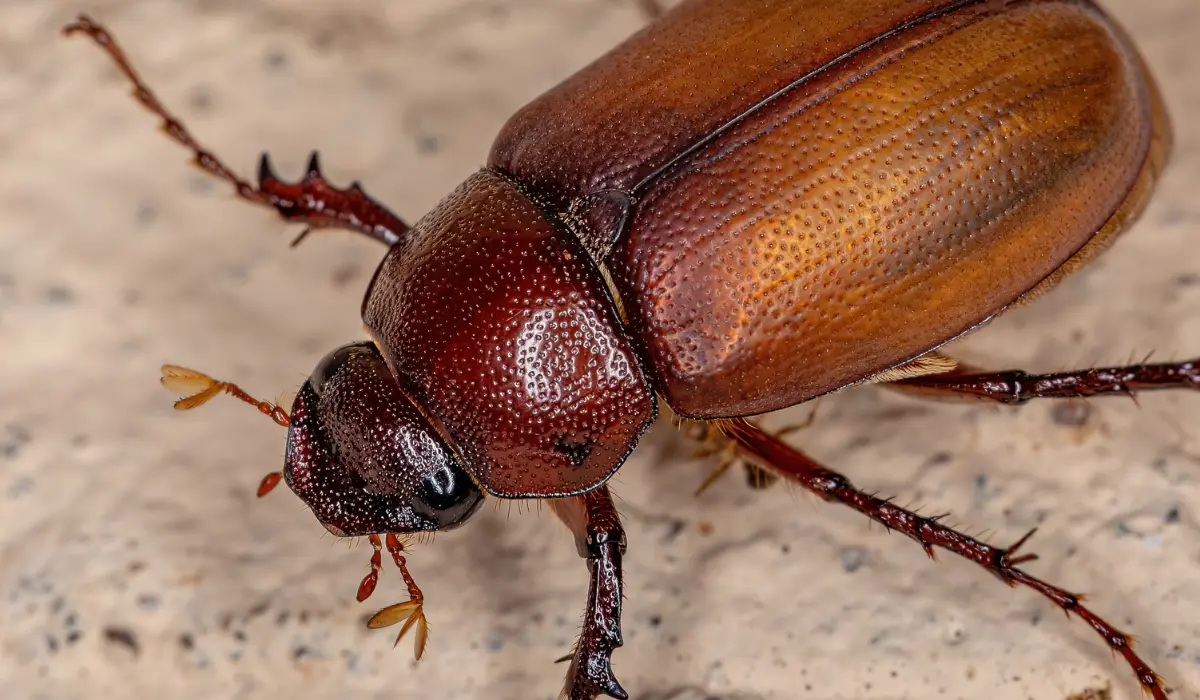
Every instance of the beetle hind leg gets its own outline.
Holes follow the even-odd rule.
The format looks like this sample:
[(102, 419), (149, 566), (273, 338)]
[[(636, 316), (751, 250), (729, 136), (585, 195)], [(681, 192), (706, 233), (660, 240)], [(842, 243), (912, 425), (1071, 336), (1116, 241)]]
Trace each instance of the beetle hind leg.
[(302, 180), (293, 184), (284, 183), (276, 177), (265, 154), (261, 161), (257, 186), (238, 176), (213, 153), (197, 142), (185, 125), (166, 108), (133, 67), (124, 52), (106, 28), (82, 13), (75, 22), (63, 27), (66, 35), (83, 34), (89, 37), (106, 52), (133, 87), (133, 96), (148, 110), (161, 119), (161, 128), (167, 136), (193, 152), (193, 162), (207, 173), (233, 186), (236, 196), (248, 202), (273, 208), (287, 221), (304, 223), (307, 227), (292, 245), (299, 243), (309, 231), (326, 227), (355, 231), (392, 246), (409, 228), (400, 218), (364, 192), (358, 183), (352, 183), (348, 189), (330, 187), (321, 174), (315, 152), (310, 158), (306, 174)]
[(1072, 593), (1037, 578), (1017, 566), (1036, 559), (1036, 555), (1018, 553), (1034, 532), (1027, 534), (1010, 547), (1002, 548), (989, 545), (938, 522), (941, 516), (926, 517), (856, 489), (845, 476), (824, 467), (799, 451), (743, 419), (734, 419), (717, 423), (722, 431), (735, 442), (743, 453), (765, 467), (812, 492), (824, 500), (849, 506), (891, 530), (900, 532), (916, 541), (932, 559), (937, 547), (970, 560), (989, 571), (1010, 587), (1021, 585), (1033, 589), (1054, 603), (1068, 615), (1075, 614), (1099, 634), (1114, 652), (1121, 655), (1134, 672), (1143, 690), (1156, 700), (1167, 700), (1162, 678), (1133, 650), (1133, 639), (1094, 613), (1084, 605), (1084, 596)]
[(1182, 362), (1166, 363), (1143, 363), (1120, 366), (1090, 368), (1066, 372), (1043, 374), (1033, 374), (1018, 370), (983, 372), (962, 365), (950, 372), (905, 378), (884, 385), (920, 396), (947, 398), (972, 398), (1007, 404), (1021, 404), (1037, 398), (1078, 398), (1109, 395), (1135, 396), (1138, 391), (1172, 389), (1200, 389), (1200, 358)]

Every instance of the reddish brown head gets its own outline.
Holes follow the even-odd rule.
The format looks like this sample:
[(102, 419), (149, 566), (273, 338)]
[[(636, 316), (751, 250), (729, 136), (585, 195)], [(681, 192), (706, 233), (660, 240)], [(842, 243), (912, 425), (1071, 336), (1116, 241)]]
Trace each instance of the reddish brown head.
[(482, 494), (459, 463), (458, 458), (398, 384), (372, 343), (353, 343), (337, 349), (322, 359), (293, 402), (284, 473), (288, 484), (332, 534), (343, 536), (445, 530), (463, 523), (482, 503)]

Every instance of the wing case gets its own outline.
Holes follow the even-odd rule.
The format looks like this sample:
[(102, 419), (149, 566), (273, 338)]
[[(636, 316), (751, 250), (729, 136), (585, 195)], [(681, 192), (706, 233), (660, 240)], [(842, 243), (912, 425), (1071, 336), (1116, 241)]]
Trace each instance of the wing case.
[(1140, 212), (1170, 138), (1156, 91), (1128, 39), (1089, 1), (976, 2), (797, 0), (693, 0), (516, 114), (496, 141), (490, 165), (526, 183), (549, 205), (572, 213), (580, 237), (609, 267), (626, 310), (626, 321), (671, 407), (685, 416), (704, 418), (752, 414), (795, 404), (912, 359), (983, 322), (1050, 278), (1102, 233), (1105, 240)]

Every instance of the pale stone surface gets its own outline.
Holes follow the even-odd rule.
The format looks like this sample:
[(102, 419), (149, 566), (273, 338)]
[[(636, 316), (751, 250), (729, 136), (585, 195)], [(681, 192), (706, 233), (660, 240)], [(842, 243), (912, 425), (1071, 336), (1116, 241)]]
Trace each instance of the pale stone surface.
[[(566, 533), (550, 516), (519, 507), (486, 508), (468, 527), (418, 548), (411, 564), (427, 595), (433, 631), (427, 660), (414, 666), (408, 642), (393, 651), (390, 634), (363, 629), (370, 607), (352, 601), (370, 549), (331, 540), (286, 488), (259, 503), (252, 494), (260, 475), (280, 465), (283, 432), (242, 405), (222, 400), (192, 415), (175, 414), (156, 380), (161, 361), (189, 364), (267, 394), (294, 389), (326, 350), (362, 334), (356, 310), (381, 248), (349, 234), (317, 236), (292, 252), (288, 226), (241, 204), (185, 164), (185, 153), (160, 136), (95, 47), (56, 35), (79, 2), (8, 0), (0, 8), (0, 494), (0, 697), (16, 699), (131, 698), (553, 698), (565, 668), (550, 663), (569, 649), (584, 602), (587, 575)], [(1028, 591), (1009, 591), (985, 572), (947, 556), (931, 564), (911, 542), (869, 527), (858, 515), (782, 489), (756, 494), (733, 475), (698, 500), (690, 495), (709, 466), (689, 460), (690, 446), (665, 424), (657, 426), (614, 482), (628, 524), (626, 647), (615, 655), (619, 678), (639, 699), (968, 698), (1053, 700), (1110, 683), (1115, 698), (1140, 697), (1128, 671), (1091, 632)], [(413, 220), (484, 160), (491, 137), (511, 111), (639, 26), (638, 12), (620, 0), (92, 0), (88, 9), (115, 29), (151, 81), (205, 141), (248, 174), (260, 149), (272, 151), (283, 175), (296, 176), (314, 146), (336, 182), (355, 180)], [(954, 513), (954, 521), (1004, 542), (1039, 524), (1033, 572), (1094, 595), (1095, 609), (1140, 636), (1140, 650), (1179, 688), (1173, 698), (1200, 698), (1200, 397), (1184, 393), (1088, 403), (1086, 417), (1047, 402), (1016, 409), (922, 403), (866, 387), (823, 401), (817, 425), (794, 440), (868, 489)], [(1143, 223), (1090, 270), (963, 344), (960, 354), (979, 363), (1050, 370), (1156, 352), (1159, 359), (1200, 353), (1200, 199), (1200, 5), (1194, 0), (1109, 0), (1158, 72), (1179, 130), (1177, 157)], [(398, 576), (386, 569), (375, 604), (401, 596)]]

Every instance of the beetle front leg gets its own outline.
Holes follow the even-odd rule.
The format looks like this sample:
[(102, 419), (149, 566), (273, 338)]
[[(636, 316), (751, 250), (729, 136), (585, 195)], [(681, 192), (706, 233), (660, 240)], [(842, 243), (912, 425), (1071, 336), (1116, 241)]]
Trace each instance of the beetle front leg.
[(743, 419), (714, 422), (748, 456), (827, 501), (849, 506), (891, 530), (899, 531), (917, 542), (930, 558), (934, 558), (934, 548), (938, 547), (972, 561), (988, 570), (1009, 586), (1022, 585), (1031, 588), (1057, 605), (1066, 613), (1078, 615), (1103, 638), (1113, 651), (1121, 655), (1134, 672), (1143, 689), (1156, 700), (1166, 700), (1167, 696), (1161, 679), (1134, 650), (1132, 637), (1122, 632), (1083, 605), (1084, 596), (1072, 593), (1034, 577), (1016, 566), (1038, 558), (1033, 554), (1018, 554), (1018, 550), (1026, 543), (1033, 530), (1008, 547), (994, 547), (939, 523), (940, 516), (925, 517), (855, 488), (845, 476), (824, 467), (799, 451)]
[(621, 561), (626, 545), (624, 531), (607, 487), (601, 486), (580, 496), (551, 501), (552, 509), (575, 535), (578, 553), (586, 560), (590, 575), (588, 599), (581, 635), (573, 651), (563, 694), (568, 700), (592, 700), (602, 694), (622, 700), (629, 696), (616, 680), (611, 667), (612, 651), (623, 644), (620, 626), (622, 595), (622, 578)]
[(106, 51), (117, 67), (133, 86), (133, 95), (143, 106), (162, 120), (161, 129), (173, 140), (192, 151), (194, 163), (208, 173), (232, 185), (238, 197), (248, 202), (273, 208), (287, 221), (306, 224), (306, 229), (292, 242), (294, 247), (313, 229), (336, 228), (358, 232), (389, 245), (395, 244), (410, 227), (386, 207), (366, 194), (357, 182), (345, 189), (332, 188), (321, 173), (316, 152), (310, 156), (305, 176), (297, 183), (283, 183), (274, 173), (265, 153), (261, 158), (257, 186), (252, 185), (229, 169), (217, 156), (197, 142), (181, 121), (169, 112), (135, 70), (123, 51), (106, 28), (81, 13), (75, 22), (62, 28), (65, 35), (85, 34)]
[(980, 372), (972, 368), (962, 366), (951, 372), (927, 375), (890, 382), (884, 385), (920, 396), (974, 398), (1008, 404), (1021, 404), (1036, 398), (1076, 398), (1109, 395), (1133, 396), (1137, 391), (1169, 389), (1200, 389), (1200, 359), (1173, 363), (1147, 363), (1045, 374), (1031, 374), (1018, 370), (995, 372)]

